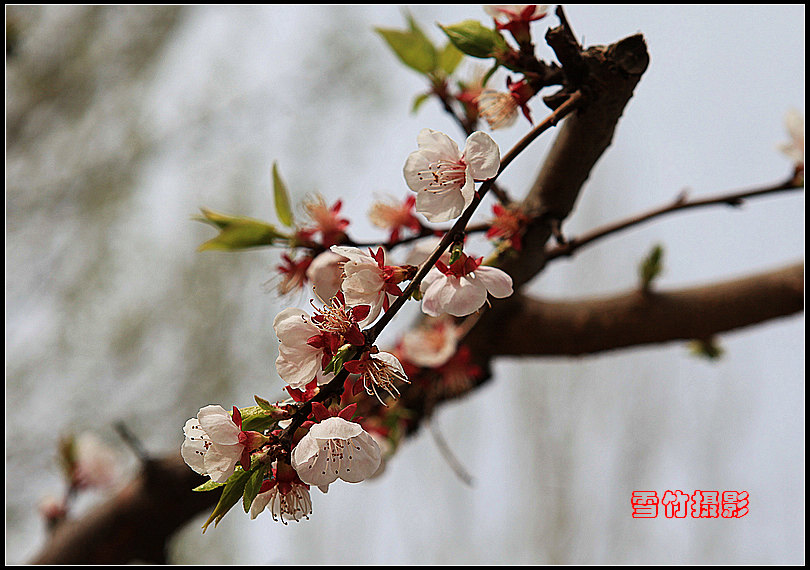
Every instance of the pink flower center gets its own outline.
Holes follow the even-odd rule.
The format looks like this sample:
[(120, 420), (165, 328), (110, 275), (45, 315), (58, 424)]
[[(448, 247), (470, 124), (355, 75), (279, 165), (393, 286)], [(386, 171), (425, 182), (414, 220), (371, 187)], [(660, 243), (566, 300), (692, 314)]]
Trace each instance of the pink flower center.
[(426, 190), (433, 193), (440, 193), (445, 191), (463, 187), (466, 181), (466, 172), (467, 166), (462, 158), (457, 161), (440, 160), (429, 165), (428, 169), (416, 173), (420, 180), (429, 180)]

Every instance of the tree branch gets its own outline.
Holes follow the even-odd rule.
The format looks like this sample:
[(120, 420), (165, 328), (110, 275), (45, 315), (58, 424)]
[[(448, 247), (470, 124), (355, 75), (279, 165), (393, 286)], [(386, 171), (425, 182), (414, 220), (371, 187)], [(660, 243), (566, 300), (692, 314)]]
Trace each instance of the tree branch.
[(123, 489), (80, 519), (63, 521), (54, 528), (45, 547), (31, 563), (36, 564), (124, 564), (136, 561), (155, 563), (166, 563), (167, 538), (193, 517), (215, 505), (220, 493), (196, 492), (191, 490), (208, 479), (190, 470), (177, 452), (162, 459), (147, 461), (141, 473)]
[(789, 267), (729, 281), (680, 290), (643, 293), (639, 290), (611, 297), (565, 302), (547, 302), (519, 295), (499, 303), (500, 326), (496, 328), (476, 328), (477, 334), (466, 341), (475, 354), (489, 357), (504, 356), (578, 356), (629, 347), (679, 340), (708, 339), (714, 335), (803, 311), (803, 262)]
[(610, 235), (664, 215), (683, 210), (714, 205), (722, 205), (738, 207), (747, 199), (790, 190), (798, 190), (804, 188), (795, 184), (795, 178), (792, 174), (786, 181), (775, 185), (742, 191), (727, 193), (717, 196), (692, 200), (688, 200), (685, 194), (679, 195), (673, 203), (652, 210), (593, 230), (578, 238), (570, 239), (553, 247), (547, 249), (545, 256), (546, 261), (565, 256), (570, 256), (584, 246)]

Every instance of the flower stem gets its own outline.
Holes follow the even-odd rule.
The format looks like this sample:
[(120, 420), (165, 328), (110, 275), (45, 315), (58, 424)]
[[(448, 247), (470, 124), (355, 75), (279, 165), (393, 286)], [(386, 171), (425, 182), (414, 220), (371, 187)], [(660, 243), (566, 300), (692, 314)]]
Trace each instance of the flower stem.
[(385, 327), (418, 287), (423, 279), (454, 240), (465, 232), (466, 227), (472, 216), (488, 191), (505, 168), (542, 133), (554, 126), (565, 116), (582, 105), (585, 99), (581, 91), (576, 91), (561, 105), (543, 121), (536, 126), (513, 147), (507, 154), (502, 157), (499, 169), (494, 177), (483, 182), (471, 203), (454, 224), (445, 234), (442, 239), (428, 259), (422, 264), (414, 277), (402, 293), (376, 323), (364, 332), (369, 343), (373, 343)]

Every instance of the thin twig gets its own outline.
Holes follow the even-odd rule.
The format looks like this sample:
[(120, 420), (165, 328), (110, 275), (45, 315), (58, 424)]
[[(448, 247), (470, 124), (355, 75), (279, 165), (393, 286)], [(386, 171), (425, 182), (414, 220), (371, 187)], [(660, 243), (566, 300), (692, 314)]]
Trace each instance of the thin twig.
[(792, 175), (787, 181), (771, 186), (750, 190), (740, 191), (702, 199), (690, 200), (682, 193), (672, 203), (626, 219), (606, 225), (591, 231), (578, 238), (571, 239), (548, 249), (545, 255), (546, 261), (573, 255), (577, 250), (602, 238), (661, 216), (686, 209), (715, 205), (740, 206), (745, 199), (786, 191), (802, 189), (804, 187), (796, 186)]
[[(457, 236), (463, 235), (470, 219), (478, 206), (500, 173), (541, 134), (557, 124), (568, 114), (580, 107), (585, 101), (583, 94), (579, 90), (573, 94), (541, 123), (520, 140), (507, 154), (502, 157), (499, 169), (495, 177), (483, 182), (471, 203), (454, 224), (446, 233), (429, 258), (422, 264), (409, 284), (374, 325), (363, 331), (368, 346), (372, 345), (381, 332), (391, 321), (396, 314), (418, 288), (424, 278)], [(303, 403), (293, 416), (289, 425), (278, 439), (286, 448), (291, 444), (294, 433), (303, 423), (311, 411), (313, 402), (322, 402), (339, 395), (342, 391), (349, 371), (342, 367), (331, 381), (320, 387), (319, 391), (313, 398)]]
[(457, 458), (450, 447), (444, 439), (438, 428), (434, 420), (426, 420), (427, 425), (435, 443), (439, 449), (443, 457), (448, 463), (451, 469), (462, 482), (468, 486), (472, 487), (474, 483), (474, 479), (464, 467)]

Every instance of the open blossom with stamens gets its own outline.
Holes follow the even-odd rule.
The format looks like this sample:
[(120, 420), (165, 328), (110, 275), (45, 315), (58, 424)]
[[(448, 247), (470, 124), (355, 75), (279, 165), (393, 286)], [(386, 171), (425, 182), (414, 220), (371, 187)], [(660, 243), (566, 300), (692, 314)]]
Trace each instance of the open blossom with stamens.
[(251, 504), (250, 513), (251, 520), (255, 518), (268, 507), (274, 521), (279, 521), (285, 524), (292, 519), (297, 522), (304, 518), (308, 518), (312, 511), (312, 504), (309, 491), (309, 486), (302, 482), (290, 465), (279, 462), (272, 470), (273, 477), (263, 482), (260, 491)]
[(303, 207), (308, 217), (314, 222), (315, 226), (307, 231), (311, 234), (319, 231), (321, 235), (321, 241), (324, 246), (328, 246), (342, 242), (345, 238), (345, 230), (349, 223), (347, 219), (340, 217), (339, 213), (342, 207), (342, 201), (338, 200), (330, 208), (326, 203), (323, 197), (316, 194), (313, 198), (308, 199), (303, 202)]
[(322, 372), (339, 348), (346, 343), (359, 346), (365, 344), (365, 338), (358, 325), (368, 315), (369, 307), (364, 305), (347, 307), (340, 293), (331, 299), (330, 303), (316, 310), (316, 314), (311, 317), (303, 310), (296, 308), (289, 308), (276, 315), (273, 326), (280, 343), (276, 367), (280, 377), (294, 389), (303, 390), (315, 378), (320, 386), (331, 380), (332, 375)]
[(458, 329), (449, 318), (429, 319), (426, 325), (411, 329), (403, 335), (399, 348), (402, 355), (406, 360), (418, 366), (429, 368), (433, 368), (444, 365), (455, 353), (458, 343)]
[(317, 402), (313, 404), (313, 412), (320, 421), (311, 426), (307, 434), (298, 442), (291, 455), (291, 463), (302, 482), (320, 487), (327, 486), (339, 478), (345, 481), (354, 483), (362, 481), (376, 473), (381, 461), (381, 451), (374, 439), (357, 422), (348, 421), (356, 405), (344, 409), (335, 416), (324, 417), (325, 407)]
[(390, 266), (385, 264), (385, 254), (382, 248), (368, 254), (355, 247), (332, 246), (331, 251), (347, 259), (343, 264), (343, 279), (341, 287), (347, 306), (367, 305), (371, 307), (368, 316), (360, 324), (365, 326), (373, 322), (383, 310), (387, 310), (391, 301), (402, 293), (398, 284), (405, 280), (410, 279), (415, 271), (412, 267)]
[(394, 243), (399, 240), (403, 229), (407, 229), (417, 233), (421, 230), (421, 224), (413, 212), (413, 208), (415, 203), (415, 196), (409, 196), (404, 203), (398, 203), (392, 199), (380, 200), (373, 202), (368, 214), (368, 216), (372, 224), (379, 228), (389, 231), (388, 243)]
[(438, 316), (444, 313), (460, 317), (474, 313), (486, 303), (488, 294), (498, 298), (507, 297), (513, 293), (511, 277), (500, 269), (481, 265), (482, 258), (474, 259), (463, 253), (450, 267), (440, 261), (431, 269), (422, 282), (420, 288), (423, 295), (422, 304), (422, 311), (431, 316)]
[(368, 395), (374, 395), (382, 403), (378, 390), (380, 388), (388, 392), (391, 397), (397, 398), (400, 394), (394, 383), (395, 380), (408, 383), (407, 376), (400, 362), (393, 354), (378, 351), (373, 347), (372, 351), (366, 352), (359, 359), (346, 362), (344, 366), (348, 372), (360, 375), (360, 380)]
[(502, 92), (488, 88), (481, 91), (474, 101), (478, 107), (479, 114), (488, 124), (492, 130), (500, 129), (512, 126), (516, 122), (518, 115), (518, 105), (511, 93)]
[(181, 454), (185, 462), (197, 473), (210, 476), (211, 480), (218, 483), (224, 483), (233, 473), (238, 462), (246, 469), (250, 466), (250, 452), (264, 444), (268, 440), (264, 435), (253, 431), (241, 431), (241, 415), (237, 407), (233, 407), (233, 416), (219, 405), (210, 405), (200, 409), (197, 417), (188, 420), (183, 429), (186, 438), (181, 448)]
[(507, 78), (507, 86), (510, 92), (502, 92), (492, 89), (484, 89), (476, 99), (480, 116), (486, 120), (492, 130), (508, 127), (514, 124), (517, 118), (519, 108), (530, 123), (532, 124), (531, 113), (527, 103), (535, 93), (527, 81), (512, 82), (511, 78)]
[(455, 142), (445, 134), (431, 129), (422, 129), (417, 138), (419, 149), (411, 153), (406, 161), (403, 171), (407, 184), (412, 191), (416, 192), (416, 211), (424, 215), (430, 223), (448, 221), (459, 216), (472, 201), (475, 194), (474, 182), (492, 178), (497, 174), (500, 167), (500, 153), (497, 145), (491, 137), (482, 131), (476, 131), (467, 138), (464, 151), (460, 152)]

